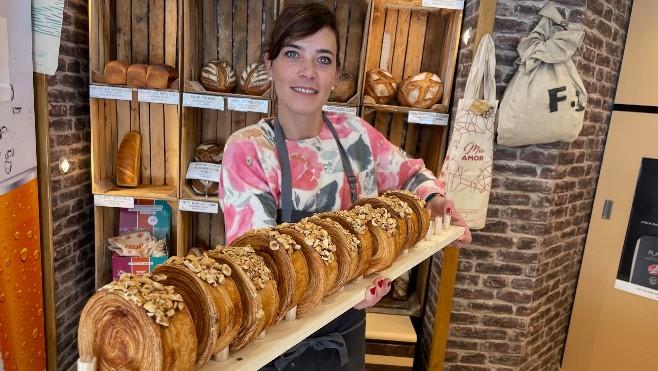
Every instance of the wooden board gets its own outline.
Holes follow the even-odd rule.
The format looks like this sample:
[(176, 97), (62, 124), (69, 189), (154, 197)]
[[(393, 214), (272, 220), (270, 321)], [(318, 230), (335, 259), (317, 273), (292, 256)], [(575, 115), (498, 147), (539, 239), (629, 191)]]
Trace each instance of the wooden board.
[(377, 278), (396, 278), (451, 243), (463, 234), (463, 227), (451, 227), (450, 229), (432, 237), (432, 241), (422, 241), (405, 255), (401, 255), (391, 267), (384, 271), (372, 274), (362, 279), (350, 283), (337, 293), (326, 298), (315, 308), (296, 321), (282, 321), (267, 330), (265, 338), (261, 340), (256, 340), (237, 352), (230, 354), (229, 359), (223, 362), (211, 361), (200, 370), (206, 371), (217, 370), (257, 370), (337, 317), (363, 300), (366, 288)]

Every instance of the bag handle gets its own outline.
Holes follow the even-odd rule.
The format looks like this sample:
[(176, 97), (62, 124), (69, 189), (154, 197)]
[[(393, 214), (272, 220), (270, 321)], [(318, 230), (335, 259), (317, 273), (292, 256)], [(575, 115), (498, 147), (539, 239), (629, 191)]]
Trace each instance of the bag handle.
[(468, 76), (464, 93), (464, 98), (471, 99), (476, 99), (479, 95), (483, 80), (484, 81), (483, 96), (484, 100), (494, 100), (496, 95), (495, 72), (495, 49), (493, 41), (490, 34), (485, 34), (482, 39), (477, 50)]

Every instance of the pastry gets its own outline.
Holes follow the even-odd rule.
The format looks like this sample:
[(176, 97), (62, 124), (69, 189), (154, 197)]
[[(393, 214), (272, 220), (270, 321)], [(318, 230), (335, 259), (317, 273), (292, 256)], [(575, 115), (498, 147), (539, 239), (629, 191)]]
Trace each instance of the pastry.
[(80, 357), (96, 357), (98, 370), (117, 370), (134, 369), (150, 371), (167, 370), (194, 370), (197, 357), (197, 339), (193, 320), (180, 294), (172, 286), (164, 286), (161, 282), (165, 277), (148, 274), (139, 278), (131, 274), (124, 274), (120, 279), (103, 287), (88, 300), (81, 313), (78, 331), (78, 348)]
[(240, 83), (240, 88), (245, 94), (257, 96), (262, 96), (271, 88), (271, 80), (264, 64), (253, 63), (247, 67), (240, 76), (239, 85)]
[[(386, 207), (374, 207), (366, 201), (361, 204), (353, 204), (349, 210), (355, 213), (359, 218), (370, 218), (367, 225), (372, 237), (372, 256), (368, 268), (363, 275), (381, 271), (391, 266), (398, 256), (399, 249), (398, 228), (397, 220), (391, 216)], [(382, 201), (377, 200), (376, 205), (381, 206)], [(360, 200), (368, 200), (374, 198), (368, 198)]]
[(383, 195), (396, 197), (406, 202), (412, 210), (417, 220), (418, 230), (418, 234), (414, 245), (420, 242), (427, 233), (430, 227), (430, 211), (426, 206), (425, 201), (412, 192), (403, 190), (397, 190), (393, 191), (386, 191)]
[(236, 75), (231, 67), (226, 62), (214, 60), (207, 63), (203, 68), (200, 74), (200, 82), (203, 87), (210, 91), (219, 92), (231, 92), (235, 87), (237, 83)]
[(370, 96), (377, 104), (389, 104), (394, 98), (397, 86), (397, 81), (388, 71), (377, 68), (366, 72), (365, 89), (365, 95)]
[(178, 78), (178, 71), (174, 67), (164, 64), (155, 64), (148, 66), (146, 76), (146, 81), (147, 87), (157, 89), (168, 89), (171, 83)]
[(127, 74), (128, 66), (126, 62), (120, 61), (110, 61), (105, 65), (103, 75), (104, 73), (105, 83), (109, 84), (118, 85), (125, 85), (127, 81)]
[(116, 181), (118, 186), (123, 187), (138, 187), (140, 180), (141, 143), (141, 134), (136, 131), (131, 131), (126, 134), (123, 139), (118, 150), (117, 155)]
[[(203, 143), (195, 149), (194, 162), (204, 162), (217, 164), (221, 164), (223, 156), (223, 146), (216, 143)], [(206, 185), (203, 180), (191, 179), (190, 184), (194, 192), (198, 195), (204, 196), (202, 195), (216, 196), (218, 193), (219, 182), (210, 182), (206, 194)]]
[(387, 203), (390, 207), (389, 212), (397, 219), (401, 238), (400, 252), (414, 246), (418, 235), (418, 220), (412, 210), (406, 202), (396, 197), (383, 195), (378, 197), (381, 200)]
[[(336, 252), (337, 260), (339, 268), (342, 272), (341, 264), (347, 267), (348, 276), (345, 282), (345, 284), (360, 276), (359, 271), (359, 239), (351, 232), (336, 221), (328, 218), (325, 218), (323, 214), (317, 214), (308, 220), (328, 231), (332, 241), (336, 246)], [(344, 284), (338, 287), (339, 290)]]
[(329, 212), (320, 214), (322, 217), (336, 221), (358, 239), (358, 265), (356, 273), (356, 277), (363, 276), (368, 267), (372, 257), (373, 243), (373, 239), (367, 225), (371, 217), (365, 214), (360, 215), (348, 210)]
[(397, 93), (398, 103), (404, 106), (418, 108), (430, 108), (442, 98), (443, 92), (443, 84), (439, 76), (429, 72), (424, 72), (406, 79), (400, 83)]
[(339, 74), (337, 81), (336, 81), (329, 97), (329, 101), (340, 102), (346, 102), (353, 97), (356, 91), (356, 85), (354, 77), (350, 74), (344, 71)]
[[(237, 336), (230, 345), (230, 350), (238, 350), (250, 342), (264, 330), (271, 325), (279, 307), (279, 300), (276, 283), (273, 278), (272, 273), (261, 258), (251, 247), (217, 246), (216, 248), (208, 252), (208, 256), (223, 264), (227, 264), (232, 270), (232, 275), (240, 290), (243, 308), (252, 308), (243, 318), (244, 322)], [(239, 283), (236, 281), (240, 277)]]
[(148, 66), (144, 64), (133, 64), (128, 67), (127, 71), (126, 84), (133, 87), (147, 87), (146, 76)]
[[(154, 269), (153, 274), (162, 274), (167, 277), (162, 283), (173, 286), (181, 295), (191, 313), (195, 326), (199, 343), (197, 355), (197, 366), (201, 366), (207, 362), (211, 355), (219, 353), (226, 348), (237, 334), (242, 313), (235, 313), (234, 302), (240, 302), (229, 296), (236, 293), (225, 289), (225, 284), (232, 271), (228, 265), (218, 263), (204, 254), (200, 257), (189, 255), (185, 258), (177, 257), (172, 257)], [(236, 325), (235, 318), (239, 319)]]

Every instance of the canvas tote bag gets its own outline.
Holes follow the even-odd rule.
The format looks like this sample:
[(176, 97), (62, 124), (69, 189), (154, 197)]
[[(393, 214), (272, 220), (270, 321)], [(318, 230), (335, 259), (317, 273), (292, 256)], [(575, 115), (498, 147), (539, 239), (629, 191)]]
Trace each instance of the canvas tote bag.
[[(495, 126), (495, 114), (498, 102), (495, 98), (495, 50), (492, 38), (487, 34), (481, 40), (468, 76), (463, 98), (459, 101), (446, 156), (441, 173), (440, 178), (446, 185), (446, 197), (454, 201), (456, 208), (465, 219), (470, 229), (480, 229), (485, 225), (492, 178), (493, 149)], [(482, 87), (483, 99), (477, 98)]]
[(520, 56), (515, 63), (519, 68), (508, 85), (501, 101), (498, 114), (497, 143), (506, 146), (518, 146), (559, 141), (571, 142), (576, 139), (582, 127), (587, 97), (587, 93), (571, 58), (584, 39), (584, 32), (566, 29), (564, 19), (553, 5), (548, 5), (540, 11), (541, 18), (538, 24), (528, 37), (522, 39), (517, 48)]

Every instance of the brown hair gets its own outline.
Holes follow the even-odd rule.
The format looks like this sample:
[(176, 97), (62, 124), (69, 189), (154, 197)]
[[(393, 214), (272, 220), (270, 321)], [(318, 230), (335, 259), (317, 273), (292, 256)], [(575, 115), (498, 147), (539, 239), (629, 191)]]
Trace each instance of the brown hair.
[(338, 58), (340, 47), (339, 35), (336, 17), (332, 10), (323, 4), (310, 2), (311, 3), (294, 3), (285, 6), (279, 15), (277, 16), (267, 42), (266, 52), (270, 60), (276, 59), (286, 43), (293, 42), (313, 35), (324, 28), (328, 28), (335, 34), (337, 46), (336, 62), (337, 70), (340, 66), (340, 62)]

